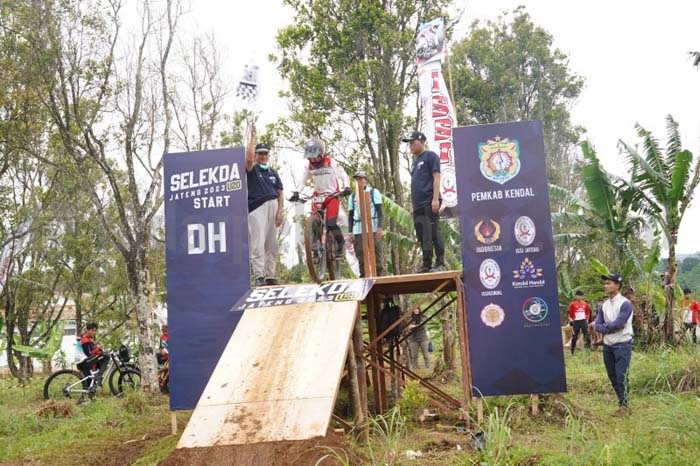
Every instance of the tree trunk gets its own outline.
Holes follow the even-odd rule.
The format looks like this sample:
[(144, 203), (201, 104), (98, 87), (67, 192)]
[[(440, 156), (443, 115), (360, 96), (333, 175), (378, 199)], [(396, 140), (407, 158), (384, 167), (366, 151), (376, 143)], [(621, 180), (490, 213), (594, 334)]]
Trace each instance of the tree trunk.
[(455, 348), (456, 340), (455, 340), (453, 320), (454, 313), (451, 306), (448, 310), (444, 312), (441, 318), (443, 338), (443, 361), (446, 369), (453, 374), (456, 368)]
[(677, 240), (677, 230), (672, 230), (669, 240), (669, 255), (664, 278), (664, 284), (665, 306), (663, 330), (665, 343), (671, 344), (675, 342), (674, 328), (675, 324), (674, 314), (676, 274), (677, 268), (675, 253), (675, 249)]
[(148, 298), (149, 292), (146, 265), (143, 260), (133, 258), (127, 261), (127, 271), (129, 278), (129, 292), (136, 311), (139, 354), (139, 365), (141, 372), (141, 385), (147, 391), (157, 393), (158, 389), (157, 364), (156, 366), (155, 345), (156, 337), (153, 326), (153, 313)]

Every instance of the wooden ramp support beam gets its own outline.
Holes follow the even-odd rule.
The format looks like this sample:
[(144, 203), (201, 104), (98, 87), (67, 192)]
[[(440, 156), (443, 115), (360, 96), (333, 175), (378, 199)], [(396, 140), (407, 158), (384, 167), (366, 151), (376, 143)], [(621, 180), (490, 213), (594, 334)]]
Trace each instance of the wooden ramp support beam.
[(288, 440), (302, 440), (325, 435), (329, 425), (358, 309), (357, 301), (300, 304), (280, 307), (249, 309), (244, 313), (221, 357), (178, 443), (178, 448), (204, 447)]

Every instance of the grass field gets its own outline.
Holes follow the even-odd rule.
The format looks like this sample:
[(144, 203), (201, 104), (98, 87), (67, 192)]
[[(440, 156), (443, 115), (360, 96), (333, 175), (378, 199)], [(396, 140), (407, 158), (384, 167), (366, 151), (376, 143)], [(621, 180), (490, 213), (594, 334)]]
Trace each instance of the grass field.
[[(455, 420), (443, 415), (440, 421), (421, 427), (407, 414), (423, 407), (425, 398), (415, 389), (399, 409), (372, 420), (370, 445), (347, 444), (367, 460), (365, 464), (429, 465), (700, 465), (700, 349), (682, 347), (674, 349), (660, 348), (646, 352), (634, 351), (630, 374), (632, 417), (612, 418), (616, 402), (606, 377), (600, 352), (581, 351), (566, 357), (569, 390), (566, 394), (541, 396), (539, 416), (530, 415), (530, 398), (526, 396), (490, 398), (485, 399), (484, 448), (475, 451), (472, 437), (452, 427)], [(46, 405), (41, 398), (42, 377), (36, 377), (30, 386), (16, 387), (14, 379), (0, 379), (0, 466), (69, 466), (83, 464), (106, 466), (129, 465), (156, 465), (172, 451), (178, 439), (170, 435), (170, 419), (165, 396), (147, 397), (139, 392), (122, 399), (105, 396), (81, 406), (62, 404)], [(323, 465), (346, 464), (344, 451), (329, 451)], [(459, 381), (454, 381), (442, 388), (458, 393)], [(180, 427), (185, 426), (189, 413), (178, 413)], [(421, 453), (415, 458), (406, 457), (409, 450)]]

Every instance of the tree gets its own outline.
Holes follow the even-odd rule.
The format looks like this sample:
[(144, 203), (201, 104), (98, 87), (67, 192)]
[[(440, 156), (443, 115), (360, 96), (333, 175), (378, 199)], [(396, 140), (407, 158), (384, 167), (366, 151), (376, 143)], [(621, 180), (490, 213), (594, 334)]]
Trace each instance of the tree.
[(572, 124), (569, 109), (581, 92), (584, 80), (569, 69), (567, 56), (559, 50), (553, 48), (553, 37), (547, 31), (535, 25), (523, 7), (518, 7), (511, 13), (506, 13), (496, 21), (488, 21), (484, 27), (477, 20), (473, 23), (467, 37), (455, 43), (452, 48), (452, 74), (454, 82), (454, 98), (459, 122), (463, 124), (477, 124), (538, 119), (543, 120), (548, 174), (551, 182), (571, 190), (576, 188), (577, 181), (573, 176), (573, 165), (576, 158), (576, 147), (583, 129)]
[[(14, 12), (22, 26), (21, 35), (32, 47), (32, 72), (43, 79), (41, 90), (45, 105), (57, 130), (62, 148), (82, 171), (99, 170), (105, 181), (86, 186), (105, 231), (124, 260), (127, 272), (129, 293), (135, 310), (139, 340), (139, 355), (144, 387), (157, 390), (154, 322), (149, 301), (149, 253), (152, 246), (153, 219), (162, 204), (162, 154), (169, 152), (173, 119), (170, 65), (171, 48), (182, 9), (175, 0), (168, 0), (158, 9), (149, 0), (142, 4), (140, 27), (133, 44), (122, 38), (122, 2), (118, 0), (96, 0), (89, 3), (75, 1), (57, 2), (46, 0), (15, 8)], [(117, 220), (113, 223), (108, 211), (113, 207)]]
[(667, 141), (666, 148), (662, 149), (658, 140), (647, 130), (638, 124), (636, 126), (637, 133), (641, 140), (641, 152), (636, 148), (620, 140), (620, 146), (626, 154), (626, 159), (633, 175), (626, 186), (637, 205), (653, 218), (668, 243), (668, 258), (663, 279), (665, 299), (664, 322), (664, 340), (669, 343), (674, 340), (674, 307), (676, 292), (676, 276), (677, 272), (676, 251), (677, 237), (683, 217), (692, 199), (695, 189), (700, 181), (700, 157), (696, 161), (693, 167), (693, 155), (690, 151), (682, 149), (681, 139), (677, 122), (669, 115), (666, 120), (667, 132)]
[[(372, 184), (403, 206), (406, 197), (401, 181), (400, 139), (405, 129), (406, 118), (404, 112), (409, 99), (414, 95), (416, 82), (415, 41), (419, 24), (441, 15), (446, 0), (397, 1), (361, 0), (354, 2), (335, 0), (322, 0), (311, 2), (284, 0), (295, 12), (293, 24), (281, 30), (277, 37), (279, 52), (275, 58), (280, 74), (288, 79), (291, 120), (300, 126), (295, 134), (287, 123), (277, 125), (287, 138), (302, 140), (309, 136), (326, 132), (330, 140), (344, 139), (354, 149), (347, 159), (372, 167)], [(394, 272), (399, 274), (402, 261), (396, 248), (392, 248), (390, 254)], [(396, 224), (391, 224), (390, 229), (395, 231)]]

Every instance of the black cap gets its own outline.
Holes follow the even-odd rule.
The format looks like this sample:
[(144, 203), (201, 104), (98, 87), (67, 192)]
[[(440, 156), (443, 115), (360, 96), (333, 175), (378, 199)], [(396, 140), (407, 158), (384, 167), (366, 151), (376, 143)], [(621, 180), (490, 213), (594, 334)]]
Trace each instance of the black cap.
[(691, 292), (690, 288), (687, 287), (683, 288), (683, 294), (687, 294), (691, 293)]
[(578, 289), (575, 293), (576, 296), (582, 296), (584, 295), (583, 291), (579, 290)]
[(270, 147), (268, 144), (264, 143), (258, 143), (255, 147), (255, 152), (270, 152)]
[(427, 139), (424, 133), (417, 131), (413, 131), (407, 136), (403, 138), (402, 137), (402, 142), (409, 142), (415, 140), (419, 140), (423, 142), (427, 140)]
[(606, 275), (601, 275), (602, 280), (610, 280), (614, 282), (619, 285), (621, 285), (623, 280), (622, 279), (621, 275), (620, 275), (616, 273), (610, 273)]

